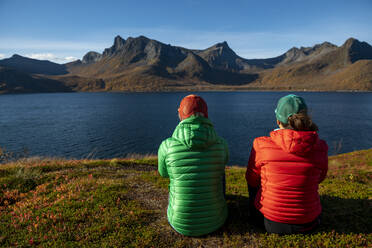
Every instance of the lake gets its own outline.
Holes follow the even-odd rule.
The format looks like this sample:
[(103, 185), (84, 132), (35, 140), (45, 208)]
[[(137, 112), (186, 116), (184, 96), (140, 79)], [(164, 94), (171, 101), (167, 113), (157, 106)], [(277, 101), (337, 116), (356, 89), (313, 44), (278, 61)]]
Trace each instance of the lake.
[[(45, 94), (0, 95), (0, 147), (19, 155), (73, 158), (106, 158), (123, 157), (131, 153), (156, 153), (161, 141), (171, 136), (178, 122), (177, 108), (181, 99), (191, 93), (55, 93)], [(209, 117), (214, 124), (217, 133), (227, 141), (230, 152), (230, 164), (246, 165), (254, 137), (267, 135), (276, 127), (274, 110), (278, 99), (290, 92), (199, 92), (206, 101), (209, 109)], [(297, 92), (296, 94), (305, 98), (313, 120), (319, 127), (319, 136), (329, 144), (329, 155), (363, 149), (372, 148), (372, 93)]]

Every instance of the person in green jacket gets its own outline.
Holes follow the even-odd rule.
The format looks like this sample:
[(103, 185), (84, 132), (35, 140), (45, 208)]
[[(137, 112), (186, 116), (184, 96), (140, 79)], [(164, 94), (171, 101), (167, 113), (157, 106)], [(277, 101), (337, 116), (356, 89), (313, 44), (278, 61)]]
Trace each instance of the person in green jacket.
[(228, 161), (228, 150), (226, 142), (216, 134), (212, 123), (208, 118), (207, 104), (200, 96), (194, 95), (187, 95), (181, 102), (178, 110), (180, 121), (173, 133), (173, 136), (163, 141), (159, 148), (158, 155), (158, 170), (161, 176), (170, 178), (169, 191), (169, 200), (167, 212), (168, 221), (174, 230), (181, 234), (188, 236), (201, 236), (212, 232), (223, 226), (228, 214), (226, 202), (224, 196), (224, 186), (225, 166)]

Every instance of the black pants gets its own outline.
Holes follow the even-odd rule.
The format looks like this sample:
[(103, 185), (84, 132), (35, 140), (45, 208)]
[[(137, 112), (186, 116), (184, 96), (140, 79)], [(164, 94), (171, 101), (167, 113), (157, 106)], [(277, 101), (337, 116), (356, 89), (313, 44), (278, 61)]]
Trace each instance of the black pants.
[(310, 233), (316, 229), (320, 224), (320, 218), (319, 216), (313, 221), (308, 223), (302, 224), (289, 224), (272, 221), (264, 217), (264, 223), (266, 231), (270, 233), (283, 234), (294, 234), (301, 233), (305, 234)]
[(320, 215), (313, 221), (308, 223), (302, 224), (291, 224), (276, 222), (268, 219), (264, 217), (260, 211), (255, 208), (254, 203), (258, 188), (252, 187), (248, 185), (249, 195), (249, 207), (251, 218), (255, 223), (257, 225), (263, 228), (264, 227), (268, 233), (284, 234), (309, 233), (315, 229), (320, 225)]

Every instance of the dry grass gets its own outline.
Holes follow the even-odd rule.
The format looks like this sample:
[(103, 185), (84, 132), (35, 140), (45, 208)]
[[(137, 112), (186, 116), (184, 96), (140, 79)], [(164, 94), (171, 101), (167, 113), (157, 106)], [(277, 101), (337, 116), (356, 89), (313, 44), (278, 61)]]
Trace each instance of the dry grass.
[(179, 235), (168, 225), (166, 217), (168, 179), (161, 178), (158, 173), (156, 157), (151, 154), (144, 156), (134, 154), (122, 159), (100, 160), (73, 160), (36, 158), (24, 159), (0, 165), (0, 246), (5, 247), (15, 246), (24, 247), (34, 246), (45, 247), (204, 247), (368, 247), (372, 240), (371, 229), (372, 218), (370, 210), (371, 204), (371, 181), (372, 149), (330, 157), (330, 170), (328, 178), (319, 186), (323, 208), (323, 225), (318, 231), (310, 235), (288, 235), (284, 236), (270, 235), (254, 225), (247, 212), (248, 194), (244, 177), (245, 168), (231, 167), (226, 169), (227, 181), (227, 199), (229, 210), (229, 217), (225, 225), (218, 231), (204, 237), (195, 238)]

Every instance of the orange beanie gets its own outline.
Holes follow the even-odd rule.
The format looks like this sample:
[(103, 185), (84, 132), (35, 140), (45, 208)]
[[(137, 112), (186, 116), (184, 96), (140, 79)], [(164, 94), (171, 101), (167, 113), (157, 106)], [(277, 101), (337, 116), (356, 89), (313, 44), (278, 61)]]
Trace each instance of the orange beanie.
[(182, 120), (183, 120), (198, 112), (204, 114), (204, 117), (208, 118), (208, 110), (206, 102), (199, 96), (191, 94), (183, 98), (178, 109), (179, 114)]

